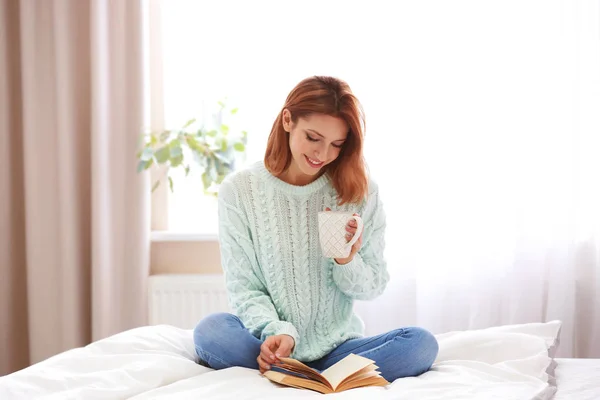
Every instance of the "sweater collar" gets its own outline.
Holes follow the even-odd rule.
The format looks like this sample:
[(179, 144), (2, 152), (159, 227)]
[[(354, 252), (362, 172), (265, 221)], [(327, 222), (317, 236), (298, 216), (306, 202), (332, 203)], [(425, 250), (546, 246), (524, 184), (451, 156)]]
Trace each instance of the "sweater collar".
[(316, 192), (319, 190), (329, 182), (329, 178), (326, 173), (322, 175), (314, 181), (306, 185), (293, 185), (288, 183), (273, 175), (268, 171), (263, 162), (258, 162), (257, 165), (260, 176), (280, 191), (294, 195), (306, 196)]

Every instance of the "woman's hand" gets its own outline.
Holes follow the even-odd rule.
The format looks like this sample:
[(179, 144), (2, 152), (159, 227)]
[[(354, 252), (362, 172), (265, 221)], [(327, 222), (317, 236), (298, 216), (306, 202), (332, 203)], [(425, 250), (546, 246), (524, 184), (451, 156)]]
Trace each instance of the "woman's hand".
[(270, 370), (272, 364), (276, 364), (279, 360), (279, 358), (285, 357), (289, 357), (295, 345), (295, 341), (293, 337), (288, 335), (283, 334), (283, 335), (268, 336), (261, 346), (261, 351), (257, 359), (261, 375), (267, 370)]
[[(350, 254), (347, 258), (338, 258), (334, 259), (338, 264), (342, 265), (351, 262), (355, 255), (360, 249), (362, 245), (362, 237), (364, 230), (362, 231), (359, 238), (352, 246)], [(346, 229), (347, 233), (346, 236), (346, 241), (349, 242), (354, 236), (356, 232), (357, 228), (357, 224), (355, 220), (352, 219), (347, 222)], [(331, 209), (327, 206), (326, 211), (331, 211)], [(353, 213), (354, 216), (360, 216), (356, 213)]]

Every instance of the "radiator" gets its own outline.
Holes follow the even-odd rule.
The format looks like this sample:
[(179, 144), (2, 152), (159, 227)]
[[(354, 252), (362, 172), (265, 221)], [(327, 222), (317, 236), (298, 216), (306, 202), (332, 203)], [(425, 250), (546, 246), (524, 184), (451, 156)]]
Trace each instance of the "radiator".
[(150, 276), (148, 284), (148, 312), (150, 325), (166, 324), (186, 329), (192, 329), (205, 316), (215, 312), (230, 312), (227, 300), (227, 294), (225, 288), (224, 276), (220, 274), (209, 275), (205, 274), (160, 274)]

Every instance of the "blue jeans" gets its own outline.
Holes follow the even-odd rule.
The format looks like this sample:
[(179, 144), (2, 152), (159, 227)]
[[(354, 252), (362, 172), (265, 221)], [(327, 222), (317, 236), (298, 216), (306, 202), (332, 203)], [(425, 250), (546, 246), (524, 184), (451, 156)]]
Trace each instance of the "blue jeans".
[[(429, 370), (438, 355), (438, 343), (434, 336), (426, 330), (416, 327), (406, 327), (375, 336), (348, 340), (335, 348), (331, 352), (320, 359), (304, 363), (310, 367), (322, 371), (352, 353), (374, 360), (384, 378), (390, 382), (403, 377), (417, 376)], [(237, 366), (255, 369), (260, 369), (256, 360), (260, 353), (261, 340), (253, 336), (245, 327), (238, 317), (228, 313), (217, 313), (208, 316), (198, 323), (194, 331), (194, 340), (196, 351), (202, 362), (211, 368), (220, 369)]]

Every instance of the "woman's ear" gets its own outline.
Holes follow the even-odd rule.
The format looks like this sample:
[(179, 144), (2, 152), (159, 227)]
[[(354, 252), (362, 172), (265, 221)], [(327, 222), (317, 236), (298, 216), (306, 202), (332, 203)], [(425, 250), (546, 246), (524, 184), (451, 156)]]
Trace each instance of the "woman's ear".
[(291, 124), (292, 124), (290, 111), (288, 109), (284, 109), (282, 113), (282, 122), (283, 128), (288, 134), (291, 130)]

